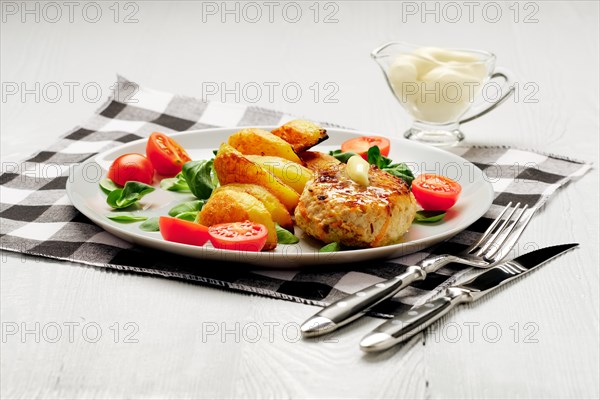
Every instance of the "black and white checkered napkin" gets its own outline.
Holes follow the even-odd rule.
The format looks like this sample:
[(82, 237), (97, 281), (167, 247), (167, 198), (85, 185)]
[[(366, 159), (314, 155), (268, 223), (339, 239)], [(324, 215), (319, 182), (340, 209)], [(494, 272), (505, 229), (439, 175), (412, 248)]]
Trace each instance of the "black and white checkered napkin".
[[(297, 271), (254, 270), (183, 257), (133, 245), (113, 236), (91, 222), (71, 205), (66, 195), (65, 186), (71, 166), (112, 147), (148, 136), (155, 130), (167, 133), (201, 128), (279, 124), (293, 118), (279, 112), (236, 104), (225, 104), (149, 90), (121, 78), (113, 95), (97, 114), (47, 149), (20, 163), (3, 163), (3, 172), (0, 176), (0, 247), (5, 250), (77, 262), (104, 268), (112, 268), (193, 281), (218, 287), (315, 305), (325, 305), (345, 295), (403, 272), (406, 266), (419, 261), (431, 253), (452, 253), (461, 250), (486, 228), (502, 207), (510, 201), (519, 201), (539, 207), (560, 187), (575, 177), (581, 176), (590, 168), (589, 164), (557, 156), (502, 147), (460, 147), (452, 150), (487, 172), (496, 193), (493, 205), (487, 214), (459, 235), (431, 249), (390, 261), (377, 261), (360, 265)], [(390, 301), (373, 310), (374, 315), (389, 316), (427, 298), (465, 272), (465, 268), (454, 264), (428, 276), (427, 280), (411, 285)]]

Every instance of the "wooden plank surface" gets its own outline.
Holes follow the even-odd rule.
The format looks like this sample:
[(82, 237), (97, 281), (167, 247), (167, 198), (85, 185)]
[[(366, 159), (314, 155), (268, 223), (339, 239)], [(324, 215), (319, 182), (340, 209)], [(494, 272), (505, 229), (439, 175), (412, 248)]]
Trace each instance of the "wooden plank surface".
[[(530, 246), (578, 241), (581, 248), (478, 304), (454, 312), (406, 345), (376, 356), (363, 356), (356, 345), (363, 334), (381, 321), (368, 318), (321, 341), (297, 340), (297, 325), (315, 311), (314, 307), (228, 292), (187, 283), (109, 271), (4, 253), (0, 269), (2, 331), (15, 324), (32, 330), (38, 322), (46, 334), (37, 343), (34, 334), (4, 337), (1, 343), (0, 386), (2, 398), (599, 398), (599, 253), (598, 171), (594, 171), (558, 193), (536, 218), (521, 240), (519, 252)], [(26, 82), (27, 88), (56, 82), (65, 90), (56, 102), (49, 101), (50, 93), (36, 101), (32, 96), (9, 95), (1, 101), (1, 151), (3, 163), (18, 160), (47, 145), (97, 109), (108, 94), (117, 72), (154, 88), (201, 97), (207, 81), (232, 87), (257, 81), (265, 90), (257, 105), (396, 137), (408, 127), (409, 120), (390, 94), (369, 54), (375, 46), (389, 40), (488, 49), (498, 54), (498, 64), (513, 70), (521, 94), (490, 114), (463, 127), (469, 143), (504, 144), (558, 153), (598, 163), (599, 133), (599, 35), (597, 2), (526, 2), (501, 4), (502, 16), (495, 24), (491, 6), (479, 2), (470, 23), (466, 6), (459, 2), (462, 18), (453, 24), (454, 14), (441, 3), (429, 2), (430, 9), (440, 8), (439, 23), (416, 2), (340, 2), (320, 3), (317, 24), (311, 2), (299, 2), (304, 16), (296, 24), (285, 21), (282, 2), (275, 10), (273, 23), (268, 22), (268, 10), (262, 6), (262, 20), (251, 23), (254, 14), (240, 14), (239, 24), (232, 15), (206, 15), (207, 2), (137, 1), (136, 23), (123, 23), (124, 16), (136, 10), (121, 3), (118, 24), (109, 3), (101, 3), (103, 15), (98, 23), (88, 23), (76, 9), (73, 23), (68, 23), (66, 8), (57, 23), (9, 14), (0, 26), (2, 84)], [(270, 100), (263, 82), (297, 83), (304, 92), (295, 104), (278, 91)], [(90, 101), (77, 89), (71, 102), (64, 82), (96, 83), (103, 91), (100, 101)], [(338, 92), (326, 103), (324, 85), (331, 81)], [(52, 344), (55, 324), (61, 327), (62, 338)], [(338, 22), (323, 23), (325, 16), (334, 11)], [(320, 91), (317, 99), (310, 88), (316, 81)], [(532, 11), (537, 22), (523, 22)], [(68, 323), (73, 327), (73, 337), (69, 338)]]

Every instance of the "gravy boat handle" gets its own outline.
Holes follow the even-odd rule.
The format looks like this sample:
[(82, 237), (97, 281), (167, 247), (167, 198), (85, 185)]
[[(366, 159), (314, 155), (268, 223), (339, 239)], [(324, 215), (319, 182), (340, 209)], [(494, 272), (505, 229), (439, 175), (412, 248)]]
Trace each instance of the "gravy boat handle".
[(510, 97), (515, 92), (514, 81), (512, 78), (512, 74), (507, 70), (502, 68), (496, 68), (494, 72), (490, 77), (488, 83), (493, 80), (498, 79), (504, 80), (501, 86), (501, 96), (492, 102), (486, 102), (484, 101), (479, 104), (474, 104), (467, 113), (468, 115), (459, 120), (460, 125), (478, 118), (486, 114), (496, 108)]

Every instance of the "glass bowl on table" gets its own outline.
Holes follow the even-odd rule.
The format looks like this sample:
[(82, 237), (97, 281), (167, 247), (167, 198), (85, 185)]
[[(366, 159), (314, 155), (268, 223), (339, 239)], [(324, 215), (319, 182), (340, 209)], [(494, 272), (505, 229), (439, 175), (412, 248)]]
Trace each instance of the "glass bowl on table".
[[(509, 72), (496, 66), (496, 55), (482, 50), (449, 49), (433, 47), (426, 47), (400, 42), (391, 42), (374, 49), (371, 55), (381, 68), (391, 91), (414, 121), (410, 129), (403, 134), (406, 138), (437, 146), (449, 146), (457, 144), (465, 138), (460, 129), (460, 124), (476, 119), (495, 108), (509, 97), (514, 92), (513, 81)], [(497, 94), (492, 98), (488, 91)], [(494, 91), (487, 90), (493, 86)]]

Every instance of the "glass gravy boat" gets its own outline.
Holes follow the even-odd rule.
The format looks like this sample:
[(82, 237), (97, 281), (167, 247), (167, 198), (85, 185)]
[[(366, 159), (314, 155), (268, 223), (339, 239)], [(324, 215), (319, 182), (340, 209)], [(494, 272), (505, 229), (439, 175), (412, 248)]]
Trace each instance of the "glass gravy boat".
[[(374, 49), (371, 55), (381, 68), (390, 89), (402, 106), (414, 120), (412, 127), (403, 135), (407, 138), (438, 146), (448, 146), (457, 144), (464, 139), (464, 135), (460, 130), (460, 124), (473, 120), (489, 112), (508, 98), (514, 91), (513, 82), (510, 73), (495, 66), (496, 58), (494, 54), (479, 50), (449, 49), (426, 47), (399, 42), (391, 42)], [(495, 85), (495, 98), (487, 98), (487, 85)], [(502, 80), (501, 84), (495, 80)]]

